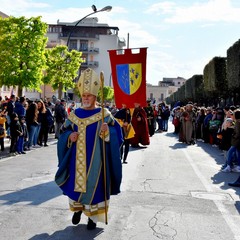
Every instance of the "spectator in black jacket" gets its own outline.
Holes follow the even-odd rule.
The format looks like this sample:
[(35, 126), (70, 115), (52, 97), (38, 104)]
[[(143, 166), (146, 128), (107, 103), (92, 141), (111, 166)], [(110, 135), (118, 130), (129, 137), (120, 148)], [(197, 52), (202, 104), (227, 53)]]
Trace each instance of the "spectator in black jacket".
[(10, 117), (11, 118), (10, 129), (11, 139), (10, 150), (10, 154), (14, 156), (14, 155), (18, 155), (17, 154), (16, 150), (17, 152), (16, 146), (19, 136), (23, 135), (22, 129), (20, 124), (19, 119), (17, 114), (13, 112)]
[(66, 103), (66, 102), (63, 98), (60, 102), (59, 99), (56, 103), (54, 111), (55, 123), (55, 138), (57, 139), (59, 138), (60, 130), (61, 127), (67, 118)]
[(7, 132), (7, 136), (10, 136), (10, 128), (9, 128), (11, 121), (11, 117), (10, 117), (14, 111), (15, 104), (16, 98), (16, 96), (15, 95), (11, 95), (10, 98), (7, 103), (7, 122), (6, 126)]
[(168, 129), (168, 123), (170, 115), (170, 111), (168, 106), (165, 106), (165, 110), (164, 108), (162, 115), (162, 119), (163, 131), (166, 131), (167, 133)]

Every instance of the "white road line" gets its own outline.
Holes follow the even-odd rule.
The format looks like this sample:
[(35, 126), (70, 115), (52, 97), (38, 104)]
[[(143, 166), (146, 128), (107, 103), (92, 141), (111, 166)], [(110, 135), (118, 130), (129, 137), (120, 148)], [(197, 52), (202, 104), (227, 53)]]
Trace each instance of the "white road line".
[[(240, 240), (240, 233), (239, 222), (237, 225), (234, 221), (229, 212), (221, 201), (213, 200), (213, 201), (225, 220), (227, 225), (228, 225), (232, 232), (235, 240)], [(211, 185), (199, 170), (197, 166), (188, 153), (186, 149), (182, 149), (188, 161), (192, 167), (194, 171), (200, 180), (207, 191), (208, 192), (213, 192)]]

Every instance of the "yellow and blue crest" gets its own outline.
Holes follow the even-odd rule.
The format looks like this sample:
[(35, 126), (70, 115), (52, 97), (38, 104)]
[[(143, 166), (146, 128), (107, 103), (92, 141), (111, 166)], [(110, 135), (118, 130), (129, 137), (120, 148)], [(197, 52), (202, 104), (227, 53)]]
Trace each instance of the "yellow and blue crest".
[(117, 74), (117, 80), (118, 84), (121, 89), (125, 94), (130, 95), (134, 94), (138, 90), (141, 85), (142, 79), (142, 64), (140, 63), (135, 63), (133, 64), (120, 64), (116, 66)]

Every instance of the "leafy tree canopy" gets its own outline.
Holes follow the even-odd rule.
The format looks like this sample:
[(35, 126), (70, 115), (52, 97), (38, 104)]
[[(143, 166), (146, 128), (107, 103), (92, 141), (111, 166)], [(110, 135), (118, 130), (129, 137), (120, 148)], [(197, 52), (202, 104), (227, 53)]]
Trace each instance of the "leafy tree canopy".
[(78, 75), (79, 68), (81, 64), (83, 61), (81, 57), (82, 53), (75, 50), (69, 51), (68, 50), (67, 46), (63, 45), (59, 45), (55, 47), (47, 50), (46, 50), (45, 54), (46, 60), (45, 75), (43, 80), (45, 84), (50, 84), (54, 90), (59, 89), (59, 98), (61, 98), (62, 92), (75, 87), (75, 82), (73, 81)]
[(0, 18), (0, 63), (1, 61), (0, 70), (0, 86), (4, 85), (8, 86), (17, 86), (21, 89), (24, 87), (32, 89), (36, 89), (40, 92), (40, 87), (42, 83), (42, 73), (43, 67), (45, 63), (45, 57), (44, 53), (46, 45), (47, 39), (45, 36), (47, 31), (47, 24), (42, 22), (40, 17), (34, 17), (28, 18), (22, 17), (16, 18), (14, 17), (4, 18), (5, 19)]

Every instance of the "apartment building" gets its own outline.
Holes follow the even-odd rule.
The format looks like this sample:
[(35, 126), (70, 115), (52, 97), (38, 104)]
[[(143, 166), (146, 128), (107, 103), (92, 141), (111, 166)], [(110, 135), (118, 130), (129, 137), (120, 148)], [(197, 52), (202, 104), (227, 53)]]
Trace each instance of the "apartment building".
[[(108, 50), (115, 49), (122, 49), (126, 44), (124, 39), (119, 38), (118, 34), (119, 28), (110, 26), (108, 24), (98, 23), (98, 18), (94, 17), (92, 18), (87, 18), (82, 21), (79, 24), (78, 21), (70, 23), (57, 21), (57, 24), (49, 24), (48, 29), (47, 35), (48, 39), (47, 47), (50, 48), (55, 46), (59, 44), (63, 44), (67, 45), (71, 51), (73, 49), (82, 52), (82, 57), (84, 61), (81, 65), (79, 73), (89, 67), (94, 69), (98, 75), (102, 70), (104, 73), (104, 82), (105, 86), (112, 86), (111, 69), (109, 57)], [(67, 94), (72, 100), (73, 93), (70, 89)]]
[(157, 103), (164, 101), (165, 101), (165, 99), (178, 90), (181, 86), (185, 84), (186, 81), (187, 80), (181, 77), (176, 77), (178, 78), (163, 78), (163, 80), (158, 82), (158, 85), (155, 85), (147, 84), (147, 99), (155, 100), (156, 104)]

